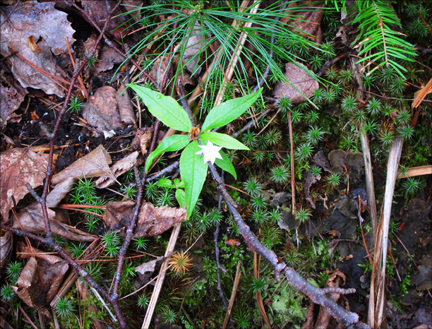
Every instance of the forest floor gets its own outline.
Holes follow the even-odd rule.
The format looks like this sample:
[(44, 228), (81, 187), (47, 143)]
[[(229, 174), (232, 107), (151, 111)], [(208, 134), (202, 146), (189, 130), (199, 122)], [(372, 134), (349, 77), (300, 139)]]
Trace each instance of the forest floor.
[[(276, 253), (278, 263), (284, 263), (317, 288), (343, 288), (327, 295), (342, 309), (359, 315), (360, 322), (368, 323), (372, 279), (379, 234), (389, 235), (384, 279), (385, 313), (382, 328), (432, 328), (432, 57), (431, 4), (393, 5), (416, 54), (413, 61), (400, 60), (407, 70), (402, 75), (390, 66), (380, 67), (368, 76), (372, 67), (355, 64), (361, 57), (354, 46), (359, 28), (342, 19), (339, 11), (322, 2), (301, 1), (281, 9), (283, 1), (249, 1), (246, 14), (255, 6), (279, 17), (281, 26), (290, 28), (290, 37), (271, 39), (277, 28), (260, 31), (259, 16), (247, 27), (249, 16), (234, 16), (240, 1), (206, 1), (199, 10), (200, 2), (130, 0), (117, 7), (117, 1), (1, 1), (1, 103), (0, 328), (122, 328), (121, 315), (129, 328), (153, 327), (164, 328), (337, 328), (338, 322), (311, 300), (318, 295), (301, 293), (288, 275), (279, 281), (272, 263), (249, 238), (255, 236), (262, 247)], [(194, 209), (183, 209), (188, 197), (179, 149), (168, 150), (155, 159), (146, 175), (145, 164), (149, 154), (176, 132), (155, 117), (148, 102), (127, 85), (133, 83), (178, 99), (186, 97), (197, 126), (202, 126), (214, 106), (250, 95), (262, 86), (259, 99), (218, 131), (239, 139), (249, 150), (224, 149), (224, 156), (234, 169), (224, 168), (224, 185), (230, 197), (224, 197), (215, 174), (208, 173)], [(374, 220), (365, 155), (369, 153), (377, 215)], [(241, 32), (262, 37), (266, 57), (259, 52), (259, 38), (241, 45)], [(226, 35), (212, 36), (211, 21), (227, 25)], [(236, 43), (223, 57), (217, 55), (232, 32)], [(245, 235), (231, 205), (253, 232)], [(203, 25), (188, 21), (200, 10)], [(81, 277), (83, 268), (96, 283), (88, 284)], [(383, 218), (389, 204), (387, 233)], [(127, 229), (135, 219), (137, 226), (129, 235)], [(128, 15), (137, 6), (147, 9)], [(46, 235), (48, 222), (54, 241)], [(295, 19), (284, 12), (295, 9)], [(399, 146), (402, 152), (391, 158)], [(123, 248), (126, 236), (131, 243)], [(410, 26), (420, 20), (416, 30)]]

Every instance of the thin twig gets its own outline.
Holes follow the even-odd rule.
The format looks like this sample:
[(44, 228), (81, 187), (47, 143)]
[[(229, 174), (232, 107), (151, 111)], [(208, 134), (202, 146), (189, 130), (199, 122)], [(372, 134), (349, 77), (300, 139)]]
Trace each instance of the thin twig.
[(225, 329), (227, 325), (228, 321), (230, 317), (231, 311), (234, 304), (235, 297), (236, 295), (241, 273), (240, 270), (241, 261), (239, 260), (237, 265), (236, 274), (230, 299), (230, 300), (226, 314), (223, 325), (222, 329)]
[[(161, 264), (160, 274), (154, 288), (146, 314), (142, 325), (142, 329), (148, 329), (150, 325), (155, 307), (163, 284), (166, 273), (166, 269), (169, 264), (169, 258), (168, 258)], [(174, 227), (165, 253), (165, 257), (169, 257), (173, 251), (181, 228), (181, 222)]]
[[(120, 283), (121, 276), (121, 272), (125, 259), (126, 252), (128, 248), (132, 238), (132, 236), (136, 226), (137, 220), (143, 197), (143, 188), (146, 182), (147, 177), (147, 173), (145, 171), (142, 179), (140, 182), (138, 172), (135, 167), (136, 184), (138, 189), (137, 190), (136, 204), (134, 209), (133, 216), (131, 219), (129, 224), (126, 229), (126, 234), (121, 248), (119, 254), (118, 259), (118, 263), (115, 276), (113, 286), (113, 298), (117, 300)], [(158, 119), (155, 124), (154, 133), (148, 155), (155, 149), (160, 121)]]
[[(284, 272), (288, 280), (289, 284), (293, 286), (306, 295), (315, 303), (319, 304), (326, 308), (331, 315), (338, 321), (346, 326), (355, 324), (362, 328), (370, 328), (359, 321), (359, 315), (345, 310), (336, 303), (326, 296), (322, 289), (316, 287), (303, 278), (300, 274), (279, 260), (275, 253), (262, 245), (255, 235), (245, 223), (235, 207), (235, 203), (229, 195), (214, 165), (209, 163), (209, 169), (215, 181), (217, 189), (222, 195), (225, 200), (229, 210), (233, 216), (233, 218), (237, 225), (239, 231), (245, 240), (249, 248), (256, 252), (269, 262), (275, 269), (275, 276), (280, 281), (280, 273)], [(350, 288), (349, 293), (354, 292)]]
[(291, 179), (292, 199), (292, 214), (295, 215), (295, 203), (296, 205), (295, 198), (295, 177), (294, 156), (294, 152), (293, 137), (293, 133), (292, 120), (291, 113), (289, 110), (288, 115), (289, 131), (290, 141), (291, 171)]
[(37, 327), (31, 320), (21, 306), (22, 305), (18, 305), (19, 309), (20, 309), (24, 316), (32, 327), (35, 329), (39, 329)]
[[(20, 3), (21, 1), (22, 0), (18, 0), (17, 2), (5, 18), (5, 20), (1, 23), (0, 27), (3, 26), (3, 25), (5, 22), (10, 20), (10, 17)], [(11, 25), (13, 26), (12, 23)]]

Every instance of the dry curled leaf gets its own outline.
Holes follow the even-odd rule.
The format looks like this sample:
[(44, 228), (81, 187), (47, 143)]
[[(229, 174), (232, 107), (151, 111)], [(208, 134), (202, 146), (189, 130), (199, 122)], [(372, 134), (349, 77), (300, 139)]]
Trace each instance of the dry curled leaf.
[(281, 98), (285, 97), (291, 100), (292, 103), (295, 104), (299, 103), (305, 100), (305, 97), (310, 98), (315, 90), (319, 88), (318, 82), (311, 76), (307, 72), (307, 68), (303, 65), (299, 63), (296, 64), (292, 63), (286, 63), (286, 69), (284, 75), (286, 79), (291, 83), (289, 84), (283, 81), (279, 81), (276, 85), (274, 92), (274, 98)]
[(66, 168), (60, 172), (54, 175), (52, 179), (52, 183), (56, 185), (71, 177), (75, 179), (97, 177), (104, 175), (111, 175), (111, 172), (109, 166), (112, 162), (111, 157), (102, 145), (100, 145), (91, 152), (85, 156), (79, 159)]
[(45, 177), (45, 171), (47, 167), (47, 162), (45, 158), (25, 148), (15, 148), (1, 153), (0, 171), (1, 173), (0, 183), (1, 209), (1, 221), (6, 221), (8, 218), (9, 211), (13, 206), (12, 195), (17, 203), (26, 195), (29, 193), (25, 184), (28, 182), (33, 189), (43, 184), (43, 181)]
[(4, 130), (8, 122), (19, 122), (21, 119), (21, 115), (17, 115), (14, 111), (18, 109), (24, 99), (27, 92), (21, 87), (17, 85), (19, 85), (10, 75), (6, 75), (3, 69), (0, 73), (0, 131)]
[(321, 176), (319, 174), (316, 178), (311, 172), (307, 172), (305, 181), (304, 185), (305, 195), (306, 200), (310, 203), (313, 209), (317, 208), (316, 207), (311, 197), (310, 196), (310, 190), (311, 186), (319, 180), (321, 179)]
[(354, 153), (352, 152), (346, 152), (342, 150), (338, 149), (339, 150), (333, 150), (329, 153), (328, 157), (332, 166), (333, 166), (332, 171), (336, 173), (341, 175), (346, 171), (348, 171), (349, 177), (351, 182), (356, 183), (360, 180), (361, 176), (361, 170), (364, 166), (363, 154), (359, 152)]
[(122, 85), (117, 91), (117, 97), (118, 109), (121, 120), (122, 123), (126, 125), (131, 125), (135, 128), (137, 126), (135, 112), (134, 112), (132, 104), (126, 85)]
[(322, 168), (327, 172), (332, 173), (332, 168), (327, 158), (322, 150), (320, 150), (314, 155), (313, 160), (314, 164), (321, 167)]
[(189, 34), (188, 32), (189, 37), (185, 46), (185, 50), (183, 54), (183, 62), (186, 68), (192, 75), (193, 72), (195, 77), (201, 73), (201, 68), (198, 64), (200, 57), (201, 52), (205, 51), (205, 47), (206, 43), (205, 36), (200, 23), (196, 22), (194, 26), (190, 29)]
[[(1, 31), (2, 41), (0, 47), (2, 56), (7, 56), (13, 51), (18, 51), (21, 55), (34, 64), (51, 74), (61, 78), (66, 78), (65, 74), (55, 63), (52, 53), (58, 55), (67, 51), (66, 37), (71, 45), (75, 40), (72, 35), (75, 31), (71, 28), (71, 24), (67, 18), (67, 14), (54, 8), (55, 2), (45, 2), (41, 3), (35, 1), (21, 2), (9, 17), (9, 21), (5, 23), (5, 18), (11, 9), (11, 7), (7, 8), (1, 15)], [(48, 94), (54, 94), (60, 97), (64, 97), (64, 89), (47, 77), (43, 75), (31, 67), (16, 56), (13, 56), (7, 60), (11, 66), (11, 70), (16, 78), (24, 88), (31, 87), (37, 89), (41, 89)], [(33, 50), (28, 44), (28, 38), (32, 36), (34, 41)], [(41, 50), (34, 52), (35, 46)]]
[(153, 129), (151, 128), (144, 128), (142, 129), (138, 129), (137, 131), (134, 139), (130, 145), (131, 150), (141, 150), (141, 154), (144, 155), (147, 153), (147, 150), (150, 144), (153, 133)]
[[(287, 9), (287, 13), (286, 17), (282, 18), (281, 22), (288, 25), (290, 30), (295, 32), (305, 38), (308, 38), (317, 43), (317, 36), (321, 27), (320, 23), (324, 13), (323, 7), (324, 3), (313, 1), (307, 0), (305, 1), (300, 1), (290, 5)], [(301, 9), (302, 8), (309, 6), (311, 10), (297, 11), (296, 10), (295, 17), (291, 16), (292, 10), (290, 7), (294, 5), (298, 5)]]
[(16, 293), (28, 306), (42, 312), (46, 317), (50, 314), (48, 310), (50, 302), (59, 288), (65, 274), (69, 268), (69, 265), (59, 257), (52, 256), (49, 260), (41, 259), (37, 259), (31, 256), (17, 281), (16, 286), (12, 287)]
[(111, 177), (113, 176), (116, 178), (130, 170), (135, 166), (138, 165), (138, 154), (137, 150), (126, 157), (119, 161), (114, 164), (111, 168), (111, 174), (102, 176), (95, 182), (95, 186), (102, 189), (113, 185), (116, 181)]
[(74, 178), (70, 177), (55, 186), (55, 188), (48, 194), (47, 199), (47, 207), (49, 208), (53, 208), (57, 206), (69, 192), (72, 188), (74, 184)]
[[(84, 242), (92, 242), (96, 237), (66, 224), (66, 221), (68, 212), (60, 209), (54, 210), (47, 208), (50, 226), (52, 233), (67, 239)], [(18, 229), (22, 229), (28, 232), (42, 235), (46, 234), (44, 218), (43, 217), (41, 207), (39, 203), (33, 203), (18, 213), (14, 218), (13, 227)]]
[(181, 222), (186, 221), (186, 216), (187, 214), (186, 209), (180, 208), (175, 208), (163, 206), (164, 207), (155, 207), (150, 203), (145, 203), (141, 206), (138, 218), (138, 223), (134, 233), (134, 238), (140, 237), (155, 236), (161, 234), (170, 228)]
[[(186, 209), (166, 207), (155, 207), (150, 203), (144, 202), (141, 207), (138, 216), (137, 226), (134, 232), (133, 238), (154, 236), (159, 235), (177, 224), (186, 220), (186, 213), (187, 215)], [(118, 229), (129, 224), (133, 214), (134, 202), (132, 201), (122, 201), (118, 202), (110, 202), (106, 204), (107, 209), (104, 215), (105, 224), (111, 229)]]
[(89, 102), (84, 108), (82, 112), (82, 116), (88, 123), (90, 125), (101, 131), (110, 131), (119, 128), (123, 129), (124, 125), (122, 124), (120, 115), (118, 110), (117, 95), (116, 90), (112, 87), (108, 86), (104, 86), (97, 89), (93, 96), (90, 97)]
[[(97, 1), (91, 0), (81, 0), (81, 4), (84, 9), (93, 20), (99, 27), (101, 29), (104, 27), (105, 21), (112, 9), (116, 6), (116, 1), (114, 0)], [(109, 23), (108, 21), (107, 32), (111, 33), (115, 38), (119, 40), (126, 35), (124, 30), (128, 27), (123, 25), (126, 21), (126, 17), (122, 13), (121, 9), (117, 8), (112, 14)], [(88, 21), (90, 25), (92, 22)], [(88, 20), (85, 16), (83, 17)]]
[(142, 275), (149, 274), (151, 275), (154, 271), (157, 264), (159, 262), (165, 258), (166, 257), (159, 257), (153, 260), (142, 264), (134, 268), (134, 271)]
[(3, 268), (5, 264), (9, 262), (12, 250), (13, 244), (13, 236), (12, 232), (8, 231), (0, 230), (0, 269), (2, 269)]
[(34, 39), (34, 36), (32, 35), (28, 37), (28, 44), (31, 50), (35, 53), (39, 52), (41, 50), (37, 44)]

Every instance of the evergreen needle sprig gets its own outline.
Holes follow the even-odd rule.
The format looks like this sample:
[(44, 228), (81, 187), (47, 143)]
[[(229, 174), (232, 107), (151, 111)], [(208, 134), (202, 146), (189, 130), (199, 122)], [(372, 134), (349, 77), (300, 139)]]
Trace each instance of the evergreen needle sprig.
[(391, 28), (391, 26), (396, 26), (401, 27), (400, 21), (392, 7), (388, 5), (387, 1), (379, 0), (366, 0), (357, 2), (359, 9), (358, 13), (351, 24), (359, 23), (359, 34), (354, 43), (356, 48), (360, 48), (359, 55), (371, 53), (365, 57), (358, 61), (358, 63), (366, 62), (366, 66), (373, 62), (378, 65), (368, 73), (370, 74), (380, 67), (392, 67), (401, 77), (405, 78), (403, 73), (407, 70), (395, 60), (404, 61), (415, 61), (411, 58), (417, 55), (412, 44), (403, 39), (404, 34)]

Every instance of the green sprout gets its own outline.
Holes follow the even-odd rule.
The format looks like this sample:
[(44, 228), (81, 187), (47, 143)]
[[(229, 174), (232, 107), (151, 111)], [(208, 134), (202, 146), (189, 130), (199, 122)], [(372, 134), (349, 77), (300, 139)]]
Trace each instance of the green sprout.
[(289, 178), (289, 173), (287, 169), (284, 165), (280, 165), (280, 166), (273, 167), (271, 170), (271, 180), (277, 184), (285, 184), (288, 182)]
[(75, 309), (72, 300), (65, 298), (59, 298), (56, 303), (54, 307), (56, 314), (59, 318), (64, 319), (72, 317)]
[(262, 191), (262, 185), (258, 180), (256, 177), (250, 177), (243, 183), (243, 187), (246, 192), (252, 196), (255, 196), (261, 193)]
[(147, 247), (147, 244), (148, 240), (142, 237), (138, 237), (138, 238), (133, 239), (136, 250), (141, 250), (145, 251)]
[(252, 201), (250, 207), (255, 210), (259, 210), (265, 208), (267, 205), (267, 201), (264, 195), (260, 194), (259, 195), (255, 196)]
[(335, 188), (340, 184), (341, 180), (341, 179), (340, 175), (336, 173), (332, 173), (327, 179), (328, 184), (333, 188)]
[(23, 264), (17, 261), (15, 261), (9, 263), (6, 268), (6, 272), (8, 280), (13, 284), (11, 285), (15, 285), (23, 269)]
[(305, 223), (309, 221), (311, 215), (311, 211), (308, 209), (301, 208), (295, 212), (295, 219), (301, 223)]
[(82, 108), (83, 104), (80, 98), (76, 96), (72, 96), (69, 101), (69, 107), (68, 109), (71, 113), (76, 114), (80, 113), (80, 112)]
[(2, 286), (0, 290), (0, 295), (1, 299), (8, 303), (12, 302), (15, 298), (16, 296), (15, 292), (11, 286), (6, 284)]

